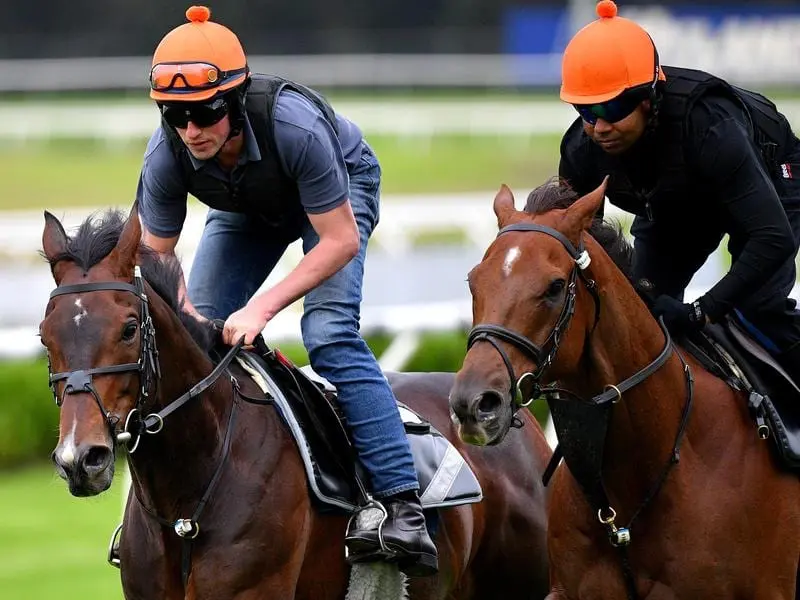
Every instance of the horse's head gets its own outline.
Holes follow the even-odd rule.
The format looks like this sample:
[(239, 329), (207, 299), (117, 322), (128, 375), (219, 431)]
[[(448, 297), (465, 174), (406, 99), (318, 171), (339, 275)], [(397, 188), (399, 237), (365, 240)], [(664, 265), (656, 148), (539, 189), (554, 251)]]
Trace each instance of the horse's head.
[(71, 493), (77, 496), (95, 495), (110, 487), (114, 472), (115, 442), (119, 441), (119, 425), (124, 424), (147, 391), (154, 366), (152, 328), (149, 320), (143, 282), (134, 272), (141, 233), (141, 228), (135, 206), (119, 236), (119, 229), (93, 238), (80, 246), (68, 237), (57, 218), (46, 212), (43, 236), (43, 253), (50, 263), (57, 288), (52, 292), (40, 330), (42, 343), (47, 348), (53, 393), (61, 408), (58, 444), (51, 456), (60, 475), (68, 482)]
[[(550, 381), (577, 363), (582, 353), (584, 342), (595, 322), (597, 307), (594, 301), (576, 303), (576, 296), (588, 293), (586, 287), (580, 283), (582, 270), (588, 266), (589, 258), (583, 249), (584, 230), (588, 229), (604, 198), (605, 184), (563, 209), (556, 209), (535, 215), (515, 210), (512, 192), (505, 186), (501, 187), (493, 203), (500, 231), (480, 262), (470, 273), (468, 279), (473, 301), (473, 327), (469, 337), (469, 349), (450, 395), (451, 412), (463, 440), (478, 445), (497, 443), (503, 439), (512, 424), (515, 411), (532, 400), (543, 377)], [(558, 352), (558, 364), (553, 364)]]

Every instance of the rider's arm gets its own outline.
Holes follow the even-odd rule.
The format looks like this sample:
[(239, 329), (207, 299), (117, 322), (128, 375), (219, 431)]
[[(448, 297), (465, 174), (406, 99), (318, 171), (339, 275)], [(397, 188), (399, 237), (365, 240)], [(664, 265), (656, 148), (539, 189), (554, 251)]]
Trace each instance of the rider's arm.
[[(145, 155), (137, 189), (137, 198), (139, 214), (143, 227), (142, 242), (166, 258), (175, 259), (175, 250), (186, 215), (187, 191), (180, 174), (179, 167), (160, 128), (150, 138)], [(184, 303), (184, 310), (197, 314), (188, 299), (184, 277), (181, 273), (179, 285), (179, 297)]]
[(273, 287), (251, 301), (261, 307), (266, 314), (273, 315), (320, 284), (347, 264), (359, 251), (359, 232), (348, 197), (349, 189), (349, 178), (341, 146), (334, 130), (319, 110), (308, 101), (293, 92), (283, 92), (277, 100), (274, 131), (279, 158), (286, 173), (297, 182), (301, 203), (319, 238), (318, 244), (310, 250), (290, 273)]
[(687, 161), (691, 170), (699, 175), (714, 193), (721, 205), (720, 218), (727, 222), (727, 231), (745, 240), (744, 247), (738, 259), (733, 262), (729, 271), (701, 300), (701, 305), (709, 318), (718, 319), (740, 303), (752, 290), (758, 290), (781, 265), (795, 253), (792, 230), (775, 188), (760, 159), (760, 154), (749, 136), (745, 112), (731, 100), (711, 97), (698, 103), (689, 119), (690, 144), (687, 148)]

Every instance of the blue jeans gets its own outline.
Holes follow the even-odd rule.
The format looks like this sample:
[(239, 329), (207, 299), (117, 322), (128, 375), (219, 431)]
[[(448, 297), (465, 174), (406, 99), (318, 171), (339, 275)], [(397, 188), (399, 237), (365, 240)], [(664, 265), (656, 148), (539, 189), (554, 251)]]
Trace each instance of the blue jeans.
[[(381, 168), (366, 144), (359, 165), (350, 176), (350, 202), (359, 228), (361, 241), (359, 253), (342, 269), (305, 296), (301, 326), (303, 341), (308, 352), (312, 368), (338, 388), (339, 403), (347, 420), (352, 440), (361, 461), (371, 479), (370, 487), (377, 498), (419, 488), (410, 448), (392, 391), (373, 354), (359, 333), (360, 308), (366, 248), (371, 234), (378, 221)], [(244, 215), (210, 209), (188, 282), (188, 295), (197, 310), (206, 317), (224, 319), (247, 303), (266, 279), (286, 249), (287, 244), (266, 239), (255, 220)], [(309, 252), (320, 239), (307, 219), (301, 233), (304, 254)]]

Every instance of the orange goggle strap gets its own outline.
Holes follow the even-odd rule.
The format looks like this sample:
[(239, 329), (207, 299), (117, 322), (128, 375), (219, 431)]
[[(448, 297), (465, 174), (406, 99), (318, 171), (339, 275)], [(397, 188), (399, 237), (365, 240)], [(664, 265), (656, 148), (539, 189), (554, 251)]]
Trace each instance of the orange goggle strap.
[(177, 63), (159, 63), (153, 66), (150, 73), (150, 86), (154, 91), (181, 93), (186, 93), (215, 88), (228, 82), (233, 79), (249, 72), (247, 65), (241, 68), (223, 71), (213, 64), (204, 62), (195, 62), (191, 63), (179, 62)]

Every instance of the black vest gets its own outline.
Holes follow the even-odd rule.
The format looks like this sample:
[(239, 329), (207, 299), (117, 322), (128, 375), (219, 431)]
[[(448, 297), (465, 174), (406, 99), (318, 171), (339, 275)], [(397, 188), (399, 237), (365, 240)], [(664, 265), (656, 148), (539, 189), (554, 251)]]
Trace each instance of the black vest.
[(697, 213), (698, 208), (709, 203), (701, 201), (714, 193), (693, 180), (693, 174), (687, 166), (684, 154), (688, 132), (687, 118), (698, 99), (709, 93), (725, 96), (740, 104), (748, 117), (751, 135), (768, 173), (775, 174), (777, 166), (790, 148), (794, 136), (786, 119), (769, 100), (759, 94), (738, 88), (710, 74), (695, 70), (664, 66), (666, 78), (660, 103), (656, 130), (644, 134), (650, 138), (643, 141), (647, 146), (649, 165), (656, 172), (652, 183), (645, 189), (637, 188), (626, 173), (621, 159), (607, 154), (587, 136), (583, 133), (580, 119), (573, 124), (567, 134), (572, 139), (564, 147), (568, 160), (579, 168), (586, 186), (597, 187), (606, 175), (611, 175), (606, 193), (612, 204), (634, 214), (653, 220), (684, 220), (689, 209)]
[(161, 126), (177, 159), (188, 192), (210, 207), (224, 211), (248, 214), (261, 220), (267, 228), (264, 235), (277, 235), (290, 241), (297, 238), (305, 218), (305, 213), (300, 201), (297, 183), (285, 173), (278, 158), (274, 135), (274, 110), (279, 93), (286, 88), (298, 93), (316, 105), (338, 134), (334, 111), (321, 95), (307, 87), (278, 77), (254, 74), (246, 96), (245, 109), (261, 155), (261, 161), (247, 163), (236, 168), (227, 182), (207, 174), (203, 169), (195, 170), (188, 151), (175, 131), (162, 120)]

